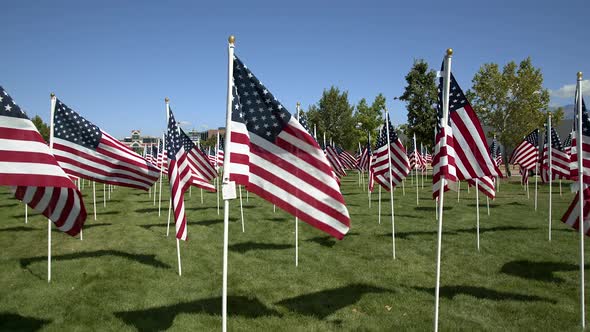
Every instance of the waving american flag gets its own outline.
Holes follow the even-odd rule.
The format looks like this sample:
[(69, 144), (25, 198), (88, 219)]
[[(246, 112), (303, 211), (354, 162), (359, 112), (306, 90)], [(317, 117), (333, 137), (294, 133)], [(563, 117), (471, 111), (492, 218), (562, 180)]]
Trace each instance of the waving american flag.
[[(377, 141), (371, 165), (373, 180), (387, 190), (390, 191), (390, 173), (391, 175), (391, 183), (393, 187), (399, 184), (410, 173), (410, 164), (404, 147), (399, 139), (397, 134), (389, 120), (389, 116), (386, 115), (381, 133)], [(389, 146), (387, 135), (389, 130)]]
[(332, 176), (332, 170), (322, 150), (314, 139), (242, 62), (239, 58), (235, 57), (233, 63), (233, 76), (231, 130), (231, 140), (225, 144), (231, 144), (230, 153), (230, 168), (230, 179), (241, 185), (246, 185), (246, 189), (267, 200), (311, 225), (337, 238), (341, 239), (349, 230), (350, 218), (337, 182)]

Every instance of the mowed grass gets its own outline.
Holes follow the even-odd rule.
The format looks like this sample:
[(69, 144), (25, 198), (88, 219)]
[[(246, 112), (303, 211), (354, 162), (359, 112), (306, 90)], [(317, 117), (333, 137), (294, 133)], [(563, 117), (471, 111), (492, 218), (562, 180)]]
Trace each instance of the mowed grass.
[[(0, 190), (0, 330), (87, 331), (157, 331), (161, 330), (200, 331), (221, 329), (223, 211), (218, 215), (215, 193), (204, 193), (204, 204), (200, 200), (200, 191), (194, 188), (186, 197), (189, 241), (181, 242), (182, 276), (178, 276), (174, 224), (170, 236), (166, 237), (168, 189), (164, 186), (162, 216), (146, 192), (117, 187), (103, 208), (102, 184), (97, 184), (97, 221), (93, 217), (91, 186), (86, 183), (84, 193), (89, 216), (82, 241), (53, 229), (52, 282), (47, 283), (47, 219), (29, 210), (29, 224), (24, 223), (24, 205), (12, 197), (5, 187)], [(303, 223), (299, 223), (299, 267), (294, 264), (294, 218), (259, 198), (244, 192), (245, 233), (241, 226), (238, 199), (231, 202), (229, 239), (228, 326), (231, 331), (431, 330), (433, 322), (437, 223), (428, 179), (416, 207), (416, 190), (407, 179), (404, 196), (400, 187), (395, 192), (396, 259), (392, 259), (392, 248), (389, 193), (383, 192), (381, 225), (378, 221), (378, 194), (374, 192), (370, 209), (366, 192), (357, 185), (357, 174), (350, 174), (341, 184), (352, 221), (350, 233), (342, 241), (338, 241)], [(560, 198), (558, 185), (553, 186), (553, 240), (548, 242), (548, 185), (539, 186), (539, 211), (534, 211), (533, 186), (530, 199), (515, 178), (503, 181), (488, 217), (485, 197), (480, 194), (481, 250), (476, 250), (475, 189), (467, 193), (464, 182), (459, 202), (455, 191), (445, 194), (441, 281), (440, 326), (442, 330), (580, 330), (579, 305), (578, 234), (558, 220), (573, 197), (566, 183)]]

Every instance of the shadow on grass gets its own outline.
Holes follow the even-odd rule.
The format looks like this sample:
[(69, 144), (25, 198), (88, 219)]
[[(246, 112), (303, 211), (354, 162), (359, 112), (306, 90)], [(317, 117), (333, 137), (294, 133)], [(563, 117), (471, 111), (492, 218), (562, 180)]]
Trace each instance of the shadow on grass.
[(285, 244), (262, 243), (252, 242), (243, 242), (245, 243), (240, 243), (228, 246), (229, 250), (241, 253), (245, 253), (249, 251), (258, 250), (275, 250), (290, 249), (295, 247), (293, 245)]
[(419, 219), (426, 219), (420, 216), (411, 215), (407, 214), (395, 214), (396, 217), (412, 218)]
[(17, 314), (11, 313), (0, 313), (0, 331), (36, 331), (40, 329), (45, 325), (52, 321), (35, 318), (22, 316)]
[(393, 291), (388, 289), (373, 286), (365, 284), (352, 284), (340, 288), (330, 289), (303, 295), (279, 301), (275, 304), (288, 308), (290, 310), (304, 315), (317, 317), (323, 319), (341, 309), (354, 304), (358, 302), (363, 295), (371, 293), (393, 293)]
[[(417, 211), (425, 211), (434, 212), (436, 211), (436, 207), (432, 207), (420, 206), (413, 208)], [(450, 210), (454, 207), (450, 206), (445, 206), (444, 205), (443, 210)]]
[[(155, 208), (150, 208), (136, 209), (135, 212), (138, 213), (146, 213), (157, 212), (158, 210), (158, 208), (154, 207)], [(163, 210), (167, 210), (167, 206), (165, 209), (161, 209)]]
[[(161, 331), (166, 330), (171, 327), (174, 320), (177, 315), (182, 313), (187, 314), (205, 314), (217, 316), (221, 316), (221, 297), (215, 297), (188, 302), (142, 310), (122, 312), (115, 312), (114, 315), (118, 318), (122, 320), (128, 325), (134, 326), (138, 331)], [(227, 296), (227, 303), (229, 320), (233, 316), (239, 316), (253, 319), (261, 317), (275, 316), (280, 317), (280, 313), (267, 307), (256, 298), (250, 298), (243, 296)]]
[(114, 215), (122, 213), (119, 211), (104, 211), (106, 212), (97, 211), (97, 216), (100, 215)]
[[(319, 236), (310, 239), (304, 240), (307, 242), (313, 242), (325, 247), (329, 247), (330, 248), (337, 244), (339, 241), (333, 237), (329, 236)], [(350, 232), (346, 234), (346, 237), (355, 236), (360, 234), (355, 232), (354, 232)]]
[[(480, 227), (480, 233), (494, 232), (503, 231), (520, 231), (535, 230), (540, 228), (535, 227), (531, 227), (511, 226), (497, 226), (495, 227), (491, 227), (487, 228), (483, 227)], [(459, 233), (473, 233), (477, 232), (477, 228), (473, 227), (474, 228), (462, 229), (454, 230), (454, 232)]]
[[(480, 200), (480, 204), (479, 205), (480, 209), (486, 209), (487, 207), (487, 205), (485, 201)], [(496, 208), (502, 206), (498, 204), (489, 204), (489, 206), (491, 209)], [(477, 207), (477, 204), (466, 204), (466, 206), (473, 207)]]
[[(157, 268), (171, 268), (168, 264), (162, 262), (156, 259), (155, 255), (139, 254), (133, 254), (116, 250), (97, 250), (99, 251), (83, 252), (53, 256), (52, 257), (52, 262), (61, 261), (65, 261), (89, 258), (98, 258), (108, 256), (118, 257), (137, 262), (141, 264), (148, 265)], [(20, 266), (25, 269), (29, 266), (35, 263), (41, 262), (45, 263), (47, 260), (47, 256), (24, 258), (20, 259)]]
[[(12, 203), (14, 204), (8, 204), (0, 205), (0, 208), (5, 208), (14, 207), (18, 205), (17, 203)], [(24, 208), (23, 209), (24, 211)]]
[(508, 203), (505, 205), (520, 206), (525, 206), (527, 205), (520, 202), (516, 202), (516, 201), (514, 202)]
[[(418, 236), (435, 236), (437, 235), (437, 231), (411, 231), (409, 232), (397, 232), (395, 233), (395, 237), (401, 239), (408, 239), (409, 237)], [(452, 231), (443, 231), (443, 235), (456, 235), (456, 233)], [(391, 232), (388, 233), (379, 235), (382, 237), (386, 237), (389, 238), (393, 237)]]
[(13, 227), (0, 229), (0, 232), (26, 232), (33, 231), (36, 229), (34, 228), (27, 227), (21, 226), (16, 226), (18, 227)]
[(110, 223), (95, 223), (97, 224), (91, 223), (85, 223), (83, 229), (85, 230), (91, 228), (97, 227), (108, 226), (113, 225)]
[[(440, 296), (452, 300), (459, 295), (465, 295), (474, 297), (480, 299), (498, 301), (509, 301), (532, 302), (538, 301), (541, 302), (546, 302), (554, 304), (558, 302), (555, 300), (543, 297), (532, 295), (528, 295), (509, 292), (502, 292), (482, 287), (470, 286), (444, 286), (440, 288)], [(434, 296), (435, 288), (413, 287), (416, 290), (428, 293)]]
[[(554, 275), (554, 272), (562, 272), (579, 271), (579, 266), (572, 264), (553, 262), (534, 262), (526, 260), (510, 261), (503, 265), (500, 271), (502, 273), (526, 279), (530, 279), (548, 282), (561, 283), (565, 281), (565, 280)], [(589, 266), (584, 266), (586, 270)]]
[(201, 207), (185, 207), (185, 210), (190, 211), (198, 211), (212, 209), (216, 209), (216, 207), (214, 206), (203, 206)]

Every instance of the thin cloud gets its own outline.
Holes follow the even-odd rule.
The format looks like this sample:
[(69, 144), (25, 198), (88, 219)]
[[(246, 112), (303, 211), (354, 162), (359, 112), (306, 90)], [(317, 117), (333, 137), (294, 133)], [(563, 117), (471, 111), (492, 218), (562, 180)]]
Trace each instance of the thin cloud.
[[(556, 90), (549, 90), (550, 96), (554, 98), (574, 98), (575, 94), (576, 86), (576, 84), (568, 84), (563, 86)], [(582, 82), (582, 86), (583, 94), (586, 95), (590, 94), (590, 80), (583, 80)]]

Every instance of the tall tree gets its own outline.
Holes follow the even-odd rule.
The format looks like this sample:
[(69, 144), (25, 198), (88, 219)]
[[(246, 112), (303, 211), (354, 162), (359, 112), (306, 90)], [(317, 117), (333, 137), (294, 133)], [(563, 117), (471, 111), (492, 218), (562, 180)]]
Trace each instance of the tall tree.
[(385, 97), (380, 93), (375, 99), (372, 105), (369, 106), (365, 98), (362, 98), (356, 106), (356, 111), (354, 115), (354, 121), (358, 139), (362, 146), (365, 146), (367, 139), (367, 133), (371, 132), (374, 139), (376, 130), (383, 122), (382, 111), (385, 106)]
[(348, 92), (344, 91), (342, 92), (336, 87), (332, 86), (329, 90), (324, 90), (321, 98), (317, 105), (310, 106), (308, 114), (309, 120), (311, 126), (316, 125), (317, 129), (318, 140), (322, 141), (322, 137), (325, 132), (327, 140), (332, 139), (335, 143), (340, 144), (346, 149), (350, 150), (355, 148), (357, 143), (357, 138), (353, 114), (354, 107), (348, 102)]
[[(468, 91), (466, 95), (480, 118), (486, 126), (490, 127), (492, 132), (496, 134), (498, 140), (504, 148), (504, 162), (508, 163), (507, 153), (520, 143), (525, 135), (536, 128), (542, 127), (547, 118), (546, 112), (549, 101), (549, 91), (543, 88), (543, 76), (540, 69), (534, 67), (530, 58), (526, 58), (517, 65), (514, 61), (507, 63), (500, 72), (498, 64), (490, 63), (482, 65), (472, 80), (473, 84), (472, 90)], [(553, 122), (557, 124), (563, 117), (563, 111), (555, 114)]]
[(38, 130), (45, 142), (49, 142), (50, 130), (49, 126), (45, 123), (39, 115), (35, 115), (31, 120), (32, 122)]
[(434, 140), (434, 128), (436, 124), (436, 110), (435, 105), (438, 101), (436, 81), (436, 74), (433, 70), (429, 70), (428, 65), (423, 59), (414, 60), (413, 66), (405, 77), (407, 83), (404, 93), (399, 99), (406, 102), (408, 124), (405, 128), (405, 134), (410, 138), (415, 134), (418, 142), (422, 142), (425, 146), (432, 147)]

